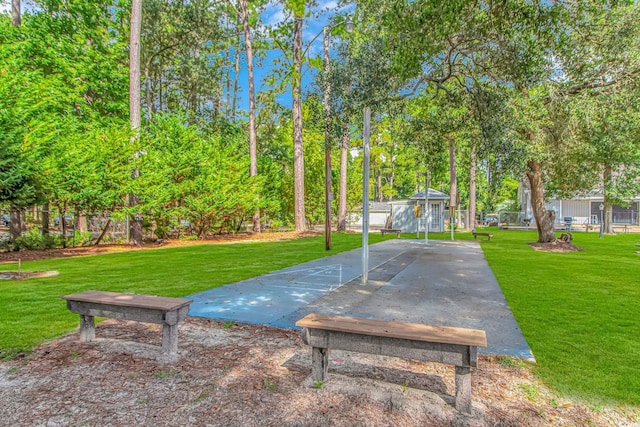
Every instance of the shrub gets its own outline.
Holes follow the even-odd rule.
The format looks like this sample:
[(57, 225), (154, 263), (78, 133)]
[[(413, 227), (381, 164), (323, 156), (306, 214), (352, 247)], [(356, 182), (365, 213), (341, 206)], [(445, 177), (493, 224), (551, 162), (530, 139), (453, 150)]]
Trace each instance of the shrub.
[(31, 228), (13, 241), (13, 250), (26, 250), (49, 249), (61, 246), (61, 236), (50, 234), (43, 235), (38, 228)]

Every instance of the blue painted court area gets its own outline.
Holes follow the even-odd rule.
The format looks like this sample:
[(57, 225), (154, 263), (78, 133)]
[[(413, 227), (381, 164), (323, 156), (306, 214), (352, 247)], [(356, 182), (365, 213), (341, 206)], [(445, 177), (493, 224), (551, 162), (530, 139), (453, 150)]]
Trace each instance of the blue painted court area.
[(361, 249), (338, 254), (247, 280), (188, 296), (193, 301), (189, 315), (210, 318), (276, 326), (294, 329), (295, 321), (311, 312), (387, 320), (392, 320), (481, 329), (487, 332), (488, 347), (479, 351), (484, 354), (507, 355), (533, 360), (531, 351), (483, 255), (478, 243), (474, 241), (431, 241), (427, 244), (418, 240), (394, 239), (370, 246), (369, 280), (365, 286), (361, 282)]

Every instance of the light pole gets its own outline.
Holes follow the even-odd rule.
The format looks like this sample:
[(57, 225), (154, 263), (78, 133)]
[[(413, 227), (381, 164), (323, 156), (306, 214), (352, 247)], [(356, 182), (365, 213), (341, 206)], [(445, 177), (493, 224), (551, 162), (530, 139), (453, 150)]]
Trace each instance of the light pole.
[(364, 107), (364, 114), (363, 139), (363, 206), (362, 229), (362, 285), (366, 285), (368, 281), (368, 272), (369, 256), (368, 239), (369, 217), (369, 181), (370, 173), (369, 169), (370, 159), (370, 121), (371, 111), (370, 107)]
[(425, 174), (425, 231), (425, 244), (429, 244), (429, 236), (428, 238), (429, 233), (430, 217), (429, 196), (430, 178), (430, 174), (428, 170)]
[(604, 227), (603, 216), (603, 212), (605, 207), (603, 203), (602, 202), (599, 206), (600, 216), (600, 231), (599, 238), (601, 238), (603, 237)]
[[(330, 30), (340, 25), (344, 24), (347, 32), (351, 33), (354, 28), (353, 22), (347, 17), (344, 21), (332, 25), (328, 25), (323, 28), (324, 56), (324, 70), (325, 80), (323, 105), (324, 103), (324, 113), (325, 127), (324, 131), (325, 145), (325, 248), (327, 251), (331, 249), (331, 203), (333, 199), (332, 188), (330, 126), (331, 117), (330, 96), (331, 89), (329, 77), (330, 68), (329, 47), (329, 36)], [(316, 39), (317, 35), (312, 41)]]

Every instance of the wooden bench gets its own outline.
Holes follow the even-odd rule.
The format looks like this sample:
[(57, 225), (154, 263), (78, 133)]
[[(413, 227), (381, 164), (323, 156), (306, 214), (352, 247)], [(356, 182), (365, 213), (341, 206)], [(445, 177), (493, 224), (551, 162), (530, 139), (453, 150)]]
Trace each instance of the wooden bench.
[(67, 302), (67, 306), (71, 311), (80, 315), (80, 341), (87, 342), (95, 339), (95, 327), (94, 320), (95, 316), (159, 324), (163, 324), (162, 355), (173, 356), (178, 355), (178, 323), (187, 317), (192, 300), (145, 295), (127, 294), (92, 290), (80, 293), (62, 296)]
[(387, 233), (396, 234), (398, 239), (400, 237), (400, 233), (403, 231), (399, 229), (381, 229), (380, 231), (382, 236), (383, 236)]
[(488, 242), (493, 236), (493, 233), (485, 232), (480, 232), (472, 231), (472, 233), (474, 237), (474, 239), (477, 239), (478, 236), (482, 236), (487, 237)]
[(486, 347), (486, 336), (484, 331), (460, 328), (436, 326), (402, 322), (374, 320), (312, 313), (297, 321), (296, 325), (302, 328), (302, 340), (312, 347), (312, 377), (314, 381), (324, 381), (328, 374), (329, 349), (360, 352), (381, 355), (394, 356), (428, 362), (436, 362), (455, 365), (455, 406), (459, 411), (470, 414), (472, 410), (471, 391), (471, 367), (477, 367), (477, 347)]

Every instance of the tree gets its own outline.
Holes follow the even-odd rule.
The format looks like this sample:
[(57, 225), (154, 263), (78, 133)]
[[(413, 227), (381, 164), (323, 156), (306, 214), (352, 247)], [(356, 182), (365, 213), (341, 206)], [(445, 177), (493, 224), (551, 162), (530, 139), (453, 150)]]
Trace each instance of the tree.
[(11, 9), (12, 15), (12, 23), (15, 27), (19, 27), (21, 24), (22, 19), (21, 12), (21, 0), (12, 0), (12, 5)]
[[(11, 239), (15, 239), (21, 235), (22, 229), (20, 210), (18, 206), (15, 202), (10, 202), (10, 235)], [(12, 25), (15, 27), (19, 27), (21, 24), (21, 4), (20, 0), (12, 0)]]
[[(247, 0), (239, 0), (239, 14), (243, 29), (244, 36), (248, 75), (249, 112), (249, 142), (250, 164), (250, 176), (253, 177), (258, 174), (257, 163), (257, 142), (256, 119), (256, 106), (254, 80), (253, 57), (253, 51), (249, 21), (249, 12)], [(261, 233), (261, 228), (260, 211), (258, 210), (253, 217), (253, 231), (257, 233)]]
[(293, 142), (294, 140), (294, 209), (295, 227), (296, 231), (303, 231), (306, 229), (305, 218), (305, 185), (302, 110), (302, 99), (301, 95), (302, 77), (303, 46), (302, 42), (303, 20), (305, 8), (304, 0), (289, 0), (286, 5), (292, 10), (294, 19), (293, 36), (293, 73), (292, 96)]
[(247, 217), (251, 217), (253, 213), (265, 199), (256, 197), (264, 183), (259, 176), (249, 177), (249, 158), (246, 145), (242, 141), (244, 135), (239, 131), (205, 136), (196, 125), (184, 126), (186, 116), (169, 116), (161, 113), (143, 133), (141, 146), (147, 154), (139, 160), (145, 172), (136, 182), (136, 188), (145, 211), (150, 212), (156, 225), (156, 234), (163, 238), (168, 227), (179, 227), (183, 224), (188, 224), (199, 238), (213, 231), (222, 232), (237, 232)]
[[(133, 139), (137, 139), (141, 123), (141, 102), (140, 79), (140, 50), (142, 15), (142, 0), (132, 0), (131, 6), (130, 23), (129, 66), (130, 73), (129, 98), (130, 123), (133, 134)], [(141, 215), (135, 208), (137, 204), (137, 195), (129, 194), (129, 207), (133, 215), (130, 223), (129, 234), (131, 244), (138, 245), (142, 245), (142, 222)], [(135, 169), (132, 173), (132, 179), (137, 179), (139, 176), (139, 170)]]

